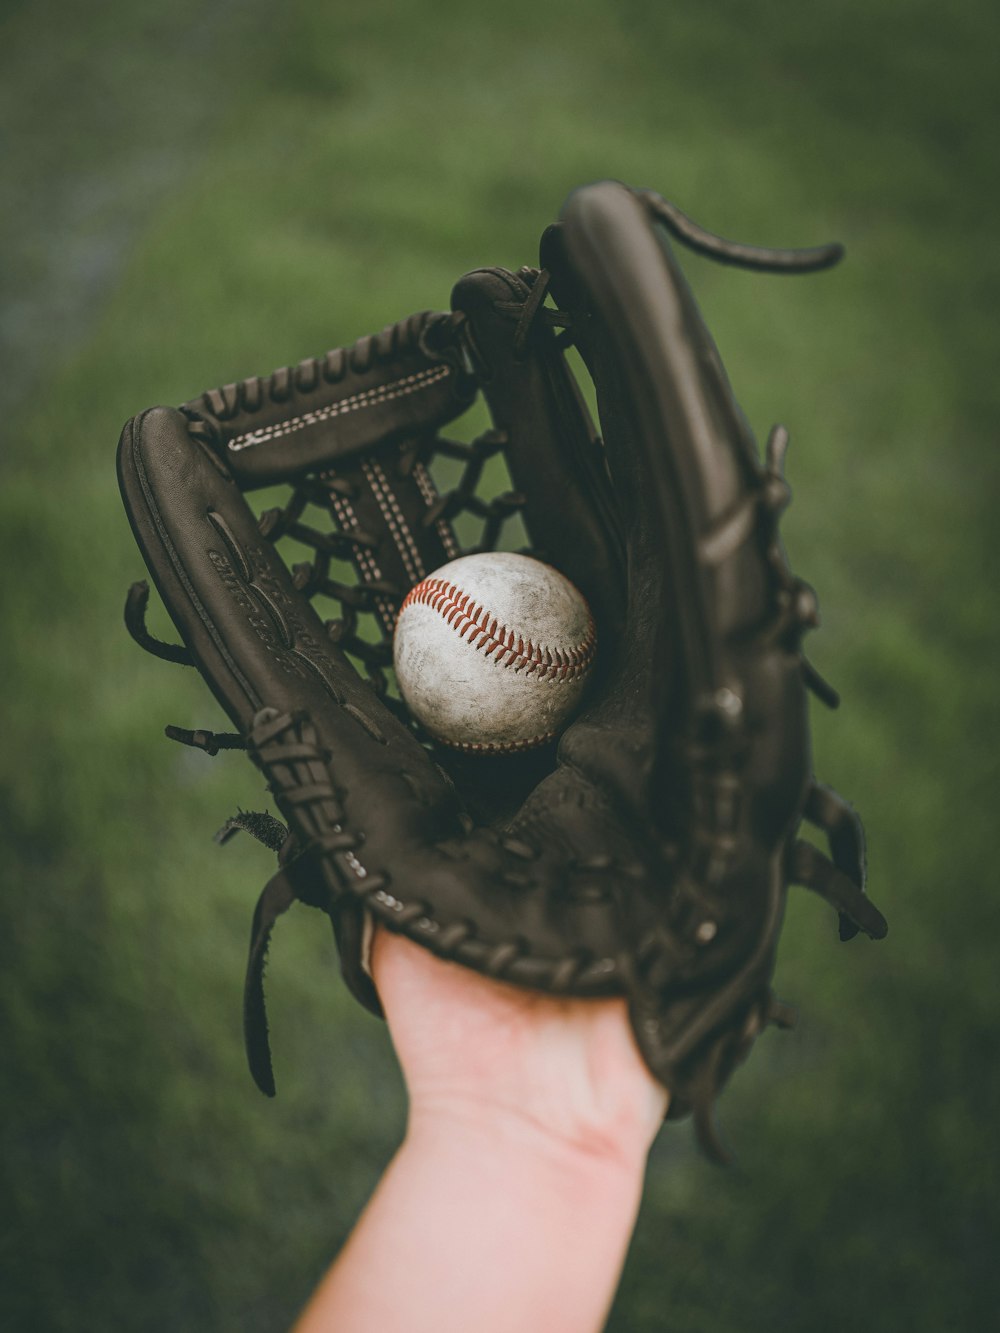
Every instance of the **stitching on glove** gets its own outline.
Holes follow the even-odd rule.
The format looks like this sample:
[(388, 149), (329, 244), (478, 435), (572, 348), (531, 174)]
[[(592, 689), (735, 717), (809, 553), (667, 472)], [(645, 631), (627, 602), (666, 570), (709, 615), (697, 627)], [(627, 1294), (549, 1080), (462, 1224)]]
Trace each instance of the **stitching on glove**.
[[(357, 517), (354, 509), (347, 498), (337, 493), (331, 485), (329, 492), (330, 509), (344, 530), (357, 527)], [(358, 547), (354, 553), (357, 566), (365, 581), (370, 583), (383, 581), (383, 573), (372, 550)], [(394, 612), (392, 604), (382, 596), (375, 599), (377, 614), (385, 625), (392, 623)]]
[(440, 614), (469, 645), (491, 657), (500, 665), (558, 683), (575, 679), (590, 667), (595, 651), (595, 630), (591, 619), (586, 637), (581, 642), (566, 649), (552, 648), (526, 640), (504, 624), (447, 580), (429, 577), (410, 591), (400, 609), (400, 614), (410, 604), (428, 605)]
[[(412, 467), (412, 475), (429, 509), (440, 499), (432, 478), (424, 465), (418, 462)], [(444, 519), (439, 519), (435, 526), (446, 553), (452, 559), (459, 556), (460, 551), (450, 527)]]
[(227, 446), (230, 451), (237, 452), (279, 439), (311, 426), (336, 417), (382, 404), (421, 391), (450, 376), (453, 372), (449, 366), (443, 365), (414, 373), (392, 384), (362, 391), (340, 401), (272, 425), (234, 437)]
[(385, 473), (378, 463), (368, 460), (361, 467), (382, 513), (411, 583), (416, 583), (424, 577), (426, 570), (413, 537), (406, 524), (405, 517), (393, 492)]

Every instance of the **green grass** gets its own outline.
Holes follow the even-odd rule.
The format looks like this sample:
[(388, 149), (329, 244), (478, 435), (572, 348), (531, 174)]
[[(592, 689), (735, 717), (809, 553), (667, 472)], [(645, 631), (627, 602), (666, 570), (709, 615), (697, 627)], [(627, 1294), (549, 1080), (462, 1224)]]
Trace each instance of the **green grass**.
[(404, 1101), (384, 1030), (346, 997), (325, 919), (300, 908), (281, 923), (268, 976), (279, 1099), (260, 1099), (243, 1069), (238, 1006), (251, 909), (271, 859), (254, 845), (213, 846), (210, 834), (238, 806), (260, 806), (259, 784), (239, 755), (209, 760), (163, 741), (162, 724), (219, 725), (219, 714), (194, 676), (143, 656), (120, 628), (125, 586), (142, 572), (115, 489), (113, 455), (120, 424), (136, 410), (321, 351), (422, 307), (446, 307), (453, 280), (479, 263), (533, 263), (539, 235), (573, 185), (608, 175), (661, 190), (713, 230), (764, 245), (846, 241), (849, 262), (826, 276), (786, 281), (684, 261), (739, 395), (760, 437), (777, 418), (793, 431), (788, 473), (797, 497), (784, 526), (793, 566), (820, 588), (825, 624), (809, 651), (846, 697), (839, 715), (814, 714), (817, 771), (855, 801), (868, 823), (873, 896), (891, 920), (887, 942), (838, 947), (829, 911), (801, 893), (791, 903), (776, 983), (801, 1008), (800, 1030), (765, 1038), (719, 1108), (740, 1165), (721, 1174), (695, 1156), (687, 1127), (668, 1127), (654, 1151), (644, 1207), (610, 1328), (625, 1331), (982, 1329), (997, 1305), (996, 1032), (1000, 1014), (989, 797), (995, 790), (996, 249), (993, 243), (996, 9), (982, 2), (803, 5), (579, 0), (475, 6), (445, 0), (322, 6), (73, 4), (55, 0), (4, 12), (2, 104), (11, 144), (0, 221), (5, 256), (5, 442), (0, 471), (5, 737), (0, 772), (5, 920), (0, 949), (4, 1049), (1, 1306), (10, 1329), (265, 1330), (286, 1325), (350, 1227), (402, 1130)]

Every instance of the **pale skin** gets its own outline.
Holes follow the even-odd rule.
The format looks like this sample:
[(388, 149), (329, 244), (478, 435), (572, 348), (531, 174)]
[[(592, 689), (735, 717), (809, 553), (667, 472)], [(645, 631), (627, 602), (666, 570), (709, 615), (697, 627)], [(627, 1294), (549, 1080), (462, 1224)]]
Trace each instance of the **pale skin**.
[(667, 1111), (667, 1092), (652, 1078), (637, 1052), (622, 1000), (560, 1000), (511, 987), (436, 958), (404, 938), (378, 930), (371, 964), (409, 1096), (406, 1136), (350, 1237), (295, 1327), (297, 1333), (519, 1333), (539, 1327), (550, 1333), (598, 1333), (607, 1318), (638, 1211), (647, 1153)]

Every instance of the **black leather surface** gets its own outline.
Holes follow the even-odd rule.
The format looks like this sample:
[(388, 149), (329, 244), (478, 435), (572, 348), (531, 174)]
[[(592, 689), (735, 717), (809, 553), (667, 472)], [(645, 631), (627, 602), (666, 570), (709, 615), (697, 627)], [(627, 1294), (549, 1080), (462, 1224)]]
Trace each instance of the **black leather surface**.
[[(502, 979), (562, 994), (626, 994), (638, 1043), (651, 1069), (673, 1092), (672, 1114), (696, 1108), (702, 1141), (715, 1150), (707, 1113), (729, 1071), (768, 1021), (780, 1015), (769, 990), (785, 897), (795, 873), (844, 912), (845, 932), (884, 933), (884, 922), (864, 897), (863, 838), (849, 806), (813, 782), (801, 634), (815, 621), (814, 595), (788, 571), (776, 526), (788, 493), (780, 476), (780, 436), (762, 461), (650, 198), (605, 181), (576, 192), (542, 242), (542, 270), (479, 269), (456, 284), (453, 317), (418, 315), (347, 352), (197, 398), (182, 411), (154, 408), (126, 425), (118, 457), (123, 497), (146, 562), (187, 647), (261, 768), (293, 835), (283, 854), (287, 877), (261, 898), (249, 992), (251, 1062), (263, 1086), (271, 1080), (259, 987), (263, 954), (274, 918), (294, 896), (329, 911), (345, 953), (345, 975), (363, 1003), (377, 1003), (359, 962), (364, 912), (440, 954)], [(515, 759), (472, 759), (425, 747), (386, 692), (378, 653), (316, 613), (305, 594), (328, 593), (373, 612), (386, 633), (405, 589), (459, 548), (448, 520), (465, 505), (495, 531), (507, 502), (482, 505), (471, 493), (484, 460), (501, 445), (533, 545), (583, 589), (596, 616), (600, 657), (591, 696), (556, 748)], [(465, 460), (464, 480), (450, 496), (439, 496), (428, 474), (433, 432), (467, 401), (472, 378), (484, 392), (498, 435), (451, 453)], [(595, 382), (602, 437), (597, 436), (553, 329), (566, 324)], [(292, 503), (260, 529), (243, 493), (282, 476), (296, 487)], [(796, 832), (804, 815), (833, 833), (837, 865), (797, 851)], [(292, 573), (274, 539), (284, 533), (310, 544), (314, 562)], [(353, 561), (358, 595), (332, 581), (332, 558)], [(316, 534), (303, 517), (309, 504), (327, 508), (333, 535)], [(354, 643), (370, 670), (366, 681), (339, 645)], [(559, 313), (539, 300), (549, 281)]]

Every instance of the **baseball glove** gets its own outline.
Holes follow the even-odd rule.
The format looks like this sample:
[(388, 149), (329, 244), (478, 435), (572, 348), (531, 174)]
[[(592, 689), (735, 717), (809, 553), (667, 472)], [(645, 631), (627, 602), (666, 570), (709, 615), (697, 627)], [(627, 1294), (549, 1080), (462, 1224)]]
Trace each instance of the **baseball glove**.
[[(862, 826), (849, 804), (811, 776), (807, 690), (834, 707), (837, 696), (801, 655), (801, 637), (817, 620), (816, 596), (787, 567), (776, 524), (790, 494), (781, 473), (787, 433), (775, 427), (762, 462), (666, 235), (724, 263), (788, 274), (832, 265), (841, 249), (765, 250), (729, 243), (704, 231), (657, 195), (608, 181), (577, 190), (542, 239), (540, 269), (477, 269), (455, 285), (450, 313), (419, 313), (342, 350), (209, 392), (179, 408), (152, 408), (126, 423), (119, 447), (119, 481), (135, 537), (184, 646), (158, 642), (145, 628), (146, 583), (131, 587), (125, 620), (135, 640), (160, 657), (197, 667), (237, 729), (231, 735), (167, 728), (168, 736), (206, 750), (245, 748), (283, 817), (240, 812), (217, 836), (248, 830), (278, 853), (278, 868), (256, 904), (245, 993), (245, 1030), (250, 1070), (263, 1091), (274, 1094), (263, 994), (263, 963), (275, 920), (297, 899), (331, 917), (347, 986), (367, 1008), (380, 1012), (366, 957), (376, 921), (440, 955), (503, 981), (563, 996), (626, 996), (637, 1043), (651, 1071), (672, 1093), (670, 1116), (693, 1112), (701, 1146), (723, 1158), (711, 1111), (720, 1088), (766, 1024), (788, 1025), (792, 1013), (772, 996), (771, 981), (788, 885), (810, 886), (839, 912), (841, 938), (885, 935), (885, 920), (866, 896)], [(450, 750), (419, 733), (389, 676), (393, 622), (408, 589), (454, 556), (494, 548), (518, 515), (534, 553), (560, 569), (587, 597), (598, 628), (598, 656), (585, 709), (555, 743), (529, 752), (483, 756)], [(482, 392), (494, 427), (466, 445), (439, 433)], [(600, 436), (564, 353), (575, 345), (596, 390)], [(480, 481), (506, 464), (512, 489), (482, 499)], [(831, 859), (797, 836), (804, 819), (828, 834)], [(283, 503), (256, 516), (251, 493), (281, 485)]]

